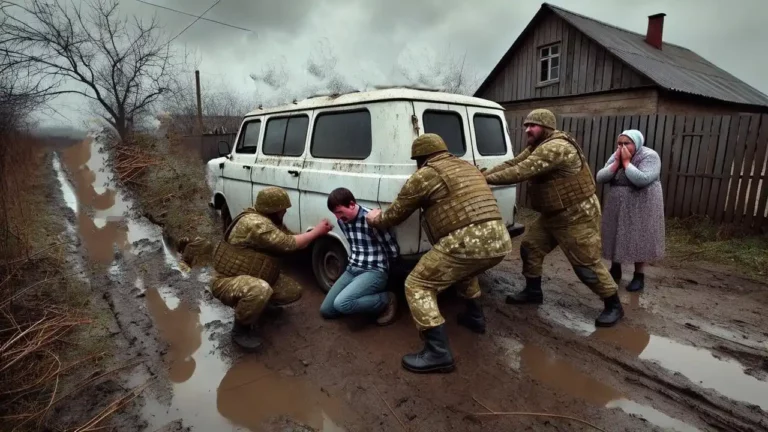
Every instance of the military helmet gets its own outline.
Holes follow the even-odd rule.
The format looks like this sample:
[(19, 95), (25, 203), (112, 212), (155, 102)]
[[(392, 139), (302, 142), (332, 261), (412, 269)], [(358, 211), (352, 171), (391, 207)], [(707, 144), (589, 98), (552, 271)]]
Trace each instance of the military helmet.
[(539, 125), (551, 129), (556, 129), (556, 118), (554, 114), (549, 110), (545, 109), (535, 109), (528, 114), (523, 123), (524, 126), (531, 124)]
[(259, 191), (256, 199), (255, 210), (260, 213), (266, 215), (275, 213), (290, 208), (292, 205), (289, 197), (286, 191), (278, 187), (268, 187)]
[(411, 159), (415, 159), (419, 157), (427, 156), (442, 151), (448, 151), (447, 146), (443, 139), (439, 135), (432, 133), (425, 133), (414, 140), (412, 144), (411, 155)]

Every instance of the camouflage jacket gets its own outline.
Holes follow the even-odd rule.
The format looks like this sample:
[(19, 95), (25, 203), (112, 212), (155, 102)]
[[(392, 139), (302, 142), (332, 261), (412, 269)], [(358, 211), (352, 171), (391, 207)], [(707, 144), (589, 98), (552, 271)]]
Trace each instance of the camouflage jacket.
[[(519, 183), (547, 173), (553, 174), (557, 177), (564, 177), (577, 174), (581, 168), (581, 159), (577, 150), (567, 140), (556, 137), (542, 144), (535, 146), (530, 145), (514, 158), (484, 172), (487, 182), (492, 185), (502, 185)], [(556, 130), (552, 135), (563, 133)]]
[(232, 229), (227, 240), (230, 244), (238, 246), (244, 246), (269, 253), (282, 254), (293, 252), (297, 249), (296, 241), (292, 232), (283, 224), (279, 226), (267, 217), (258, 213), (255, 209), (249, 208), (244, 211), (245, 215), (240, 218)]

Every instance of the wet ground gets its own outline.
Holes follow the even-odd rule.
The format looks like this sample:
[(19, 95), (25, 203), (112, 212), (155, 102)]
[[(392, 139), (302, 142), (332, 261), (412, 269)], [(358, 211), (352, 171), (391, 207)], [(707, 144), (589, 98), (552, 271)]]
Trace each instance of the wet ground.
[[(116, 347), (116, 363), (137, 363), (121, 371), (120, 379), (99, 388), (74, 405), (86, 409), (94, 402), (149, 383), (142, 396), (112, 419), (117, 430), (370, 431), (595, 430), (577, 421), (528, 414), (545, 413), (579, 418), (608, 431), (673, 430), (677, 431), (768, 430), (768, 323), (763, 315), (768, 303), (768, 289), (729, 271), (687, 263), (676, 269), (653, 267), (647, 271), (647, 291), (639, 294), (620, 293), (628, 317), (613, 329), (596, 329), (593, 324), (601, 303), (576, 279), (559, 250), (548, 259), (544, 283), (545, 305), (535, 308), (504, 305), (505, 293), (523, 288), (519, 258), (514, 255), (481, 278), (489, 331), (480, 337), (455, 324), (461, 304), (449, 291), (440, 298), (458, 368), (451, 375), (423, 376), (406, 373), (399, 365), (401, 355), (421, 347), (403, 301), (399, 320), (384, 329), (357, 318), (324, 322), (318, 311), (324, 295), (314, 283), (305, 257), (296, 258), (287, 270), (306, 287), (302, 300), (285, 308), (285, 314), (263, 325), (266, 346), (261, 354), (242, 355), (228, 340), (233, 313), (208, 294), (209, 269), (180, 266), (158, 227), (131, 213), (131, 199), (113, 185), (98, 138), (59, 150), (52, 164), (62, 193), (62, 212), (69, 219), (69, 234), (76, 242), (71, 263), (93, 269), (89, 281), (96, 305), (102, 307)], [(470, 415), (490, 412), (529, 412), (525, 415)], [(65, 415), (78, 416), (77, 409)]]

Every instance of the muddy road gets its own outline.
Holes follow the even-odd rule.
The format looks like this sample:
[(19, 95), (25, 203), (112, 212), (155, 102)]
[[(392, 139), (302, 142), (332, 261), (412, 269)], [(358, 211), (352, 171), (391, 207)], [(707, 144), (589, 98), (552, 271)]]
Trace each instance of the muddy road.
[(602, 305), (576, 278), (559, 250), (547, 260), (544, 280), (545, 304), (540, 308), (506, 306), (503, 296), (524, 286), (516, 253), (481, 278), (489, 331), (480, 337), (455, 324), (462, 303), (449, 292), (440, 299), (458, 366), (453, 374), (425, 376), (411, 374), (400, 368), (400, 356), (422, 346), (401, 294), (400, 318), (391, 326), (380, 328), (354, 318), (325, 322), (318, 312), (324, 294), (314, 283), (307, 257), (296, 257), (287, 270), (306, 287), (302, 300), (285, 308), (285, 314), (264, 323), (265, 348), (258, 354), (243, 354), (228, 340), (233, 314), (207, 293), (211, 270), (181, 265), (161, 230), (133, 212), (131, 198), (114, 185), (99, 138), (55, 151), (51, 184), (62, 192), (57, 204), (67, 221), (72, 265), (92, 269), (88, 278), (95, 304), (115, 346), (114, 363), (132, 365), (121, 370), (119, 375), (59, 412), (63, 416), (80, 416), (95, 402), (146, 385), (141, 395), (110, 419), (115, 431), (189, 430), (194, 431), (476, 431), (505, 430), (584, 431), (596, 429), (569, 419), (531, 415), (490, 415), (490, 411), (542, 413), (579, 418), (608, 431), (768, 431), (768, 322), (763, 315), (768, 303), (768, 288), (725, 270), (688, 262), (675, 269), (652, 267), (648, 271), (646, 292), (639, 294), (620, 293), (628, 317), (614, 329), (595, 329), (593, 322)]

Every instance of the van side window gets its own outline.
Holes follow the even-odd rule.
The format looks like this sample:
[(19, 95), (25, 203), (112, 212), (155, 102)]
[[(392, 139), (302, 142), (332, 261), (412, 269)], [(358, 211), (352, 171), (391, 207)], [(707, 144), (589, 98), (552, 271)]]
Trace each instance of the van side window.
[(243, 128), (239, 142), (237, 143), (236, 152), (242, 154), (255, 154), (257, 149), (258, 142), (261, 124), (261, 120), (249, 121), (243, 125)]
[(366, 109), (361, 110), (328, 112), (318, 114), (315, 121), (310, 150), (313, 157), (321, 158), (354, 159), (360, 160), (365, 159), (372, 153), (372, 133), (370, 112)]
[(307, 115), (298, 115), (289, 117), (271, 118), (267, 121), (262, 152), (266, 155), (279, 156), (301, 156), (304, 150), (308, 128), (308, 123), (309, 119)]
[(483, 114), (475, 114), (473, 120), (477, 146), (479, 154), (485, 156), (494, 156), (505, 155), (507, 152), (504, 134), (504, 127), (502, 121), (498, 116)]
[(463, 156), (466, 152), (466, 146), (461, 115), (452, 111), (443, 111), (427, 110), (423, 113), (424, 129), (424, 133), (434, 133), (440, 135), (446, 143), (449, 152), (456, 156)]

